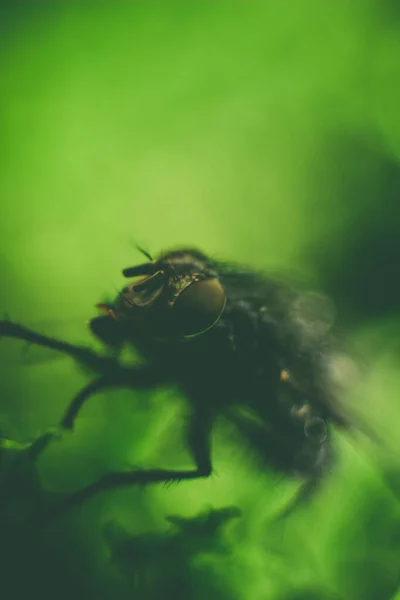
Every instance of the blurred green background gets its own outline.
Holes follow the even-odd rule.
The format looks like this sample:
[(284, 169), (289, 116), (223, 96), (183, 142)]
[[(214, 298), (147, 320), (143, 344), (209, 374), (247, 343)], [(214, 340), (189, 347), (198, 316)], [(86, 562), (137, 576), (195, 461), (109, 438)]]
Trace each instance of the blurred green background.
[[(247, 448), (243, 448), (226, 423), (220, 422), (213, 439), (217, 475), (207, 481), (110, 493), (95, 499), (57, 524), (43, 541), (2, 544), (2, 588), (9, 599), (40, 595), (44, 598), (167, 598), (170, 593), (183, 598), (235, 600), (304, 599), (386, 600), (400, 598), (400, 469), (398, 462), (400, 290), (399, 285), (400, 241), (400, 7), (396, 1), (307, 2), (150, 1), (80, 2), (60, 0), (56, 2), (0, 2), (0, 202), (1, 309), (17, 320), (72, 341), (91, 343), (84, 322), (95, 314), (93, 306), (105, 293), (113, 295), (123, 282), (119, 271), (139, 259), (133, 241), (152, 252), (187, 243), (216, 255), (266, 269), (295, 271), (312, 286), (332, 294), (352, 349), (364, 365), (361, 381), (349, 400), (388, 443), (384, 454), (362, 439), (341, 439), (339, 467), (311, 507), (292, 517), (285, 526), (272, 527), (269, 519), (294, 486), (260, 470)], [(74, 490), (109, 469), (135, 464), (157, 466), (186, 465), (187, 458), (180, 430), (185, 418), (185, 401), (173, 390), (154, 396), (113, 392), (94, 398), (82, 412), (74, 432), (50, 448), (37, 464), (41, 479), (50, 490)], [(87, 379), (68, 359), (50, 360), (50, 354), (33, 350), (22, 356), (20, 342), (1, 341), (0, 428), (5, 436), (23, 441), (57, 422), (71, 397)], [(121, 580), (110, 562), (102, 526), (113, 519), (137, 537), (137, 558)], [(216, 534), (168, 524), (165, 517), (174, 513), (189, 518), (206, 509), (239, 505), (244, 515)]]

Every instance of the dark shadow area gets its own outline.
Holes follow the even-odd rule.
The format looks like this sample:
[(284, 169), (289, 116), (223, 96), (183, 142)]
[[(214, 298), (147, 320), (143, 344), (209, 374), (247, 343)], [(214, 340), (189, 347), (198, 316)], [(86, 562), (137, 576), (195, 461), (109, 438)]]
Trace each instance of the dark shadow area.
[[(76, 545), (66, 529), (58, 530), (34, 527), (25, 517), (32, 509), (39, 497), (47, 495), (41, 489), (35, 469), (18, 452), (12, 457), (12, 462), (18, 461), (19, 470), (2, 470), (1, 509), (0, 567), (1, 589), (7, 597), (17, 600), (27, 597), (39, 597), (43, 600), (77, 598), (103, 600), (133, 598), (148, 600), (163, 598), (208, 598), (212, 600), (233, 600), (237, 597), (213, 571), (209, 561), (205, 566), (195, 564), (195, 558), (205, 554), (208, 558), (219, 557), (219, 562), (233, 553), (233, 547), (226, 538), (226, 525), (241, 516), (240, 508), (232, 507), (208, 510), (190, 518), (175, 516), (166, 517), (171, 525), (166, 532), (152, 532), (134, 535), (115, 522), (107, 523), (104, 529), (104, 540), (110, 554), (109, 563), (101, 573), (102, 586), (93, 586), (90, 575), (92, 567), (84, 550)], [(9, 462), (10, 452), (2, 453), (2, 458)], [(4, 486), (5, 473), (7, 482)]]
[(3, 42), (18, 28), (25, 22), (34, 16), (40, 6), (43, 2), (32, 3), (25, 0), (20, 0), (16, 2), (12, 0), (0, 0), (0, 29), (1, 41)]
[(0, 447), (0, 576), (2, 596), (17, 600), (28, 597), (40, 598), (46, 600), (56, 597), (62, 600), (72, 598), (90, 598), (84, 556), (79, 556), (80, 550), (75, 548), (73, 554), (67, 540), (68, 536), (64, 530), (61, 540), (58, 533), (49, 532), (42, 528), (36, 527), (31, 516), (48, 501), (51, 495), (44, 490), (34, 464), (29, 458), (27, 449), (23, 444), (11, 443), (2, 438), (2, 444), (9, 442), (9, 447)]
[(400, 166), (394, 159), (383, 152), (374, 141), (361, 136), (350, 138), (337, 138), (328, 149), (328, 178), (333, 183), (329, 200), (335, 201), (339, 212), (348, 211), (350, 218), (348, 225), (332, 238), (320, 241), (319, 246), (312, 249), (319, 277), (325, 290), (336, 302), (339, 314), (354, 326), (369, 320), (399, 314), (400, 306)]
[(233, 599), (232, 591), (224, 590), (216, 577), (210, 576), (209, 568), (206, 573), (194, 565), (194, 560), (201, 554), (217, 556), (229, 556), (233, 549), (226, 540), (224, 533), (227, 524), (241, 514), (239, 509), (234, 506), (221, 509), (215, 509), (204, 512), (192, 518), (176, 516), (166, 517), (173, 527), (165, 532), (153, 532), (136, 535), (132, 535), (115, 522), (109, 522), (104, 529), (104, 534), (110, 550), (110, 562), (120, 579), (121, 587), (129, 597), (139, 593), (142, 600), (155, 600), (161, 598), (208, 598), (212, 600)]
[(400, 25), (400, 3), (396, 0), (387, 0), (383, 3), (381, 3), (380, 8), (382, 14), (385, 19), (390, 23), (392, 27)]

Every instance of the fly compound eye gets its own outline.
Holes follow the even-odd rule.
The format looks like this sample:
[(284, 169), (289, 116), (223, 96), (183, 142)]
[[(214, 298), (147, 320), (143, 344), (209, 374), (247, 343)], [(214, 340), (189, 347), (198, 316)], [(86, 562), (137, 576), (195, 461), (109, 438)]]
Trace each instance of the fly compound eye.
[(226, 299), (226, 295), (224, 289), (217, 278), (194, 282), (184, 289), (175, 300), (173, 307), (173, 313), (178, 333), (184, 337), (189, 336), (197, 335), (204, 332), (213, 326), (219, 319), (225, 307)]

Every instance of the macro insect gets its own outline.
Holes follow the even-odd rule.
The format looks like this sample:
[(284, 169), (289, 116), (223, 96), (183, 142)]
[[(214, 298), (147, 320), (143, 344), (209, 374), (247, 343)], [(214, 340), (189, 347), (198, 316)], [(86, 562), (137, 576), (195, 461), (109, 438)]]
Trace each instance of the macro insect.
[[(350, 423), (338, 398), (338, 388), (334, 381), (332, 366), (340, 354), (333, 331), (331, 306), (317, 295), (297, 290), (285, 282), (237, 265), (213, 259), (196, 249), (184, 248), (163, 253), (155, 259), (143, 251), (147, 259), (145, 263), (125, 269), (122, 274), (129, 280), (113, 302), (97, 304), (100, 314), (89, 322), (91, 332), (114, 352), (103, 354), (41, 334), (9, 320), (0, 321), (0, 336), (17, 338), (66, 354), (94, 373), (94, 377), (71, 401), (60, 423), (60, 429), (72, 429), (80, 409), (90, 397), (103, 390), (114, 388), (150, 389), (171, 385), (178, 386), (187, 399), (191, 410), (187, 426), (187, 448), (193, 460), (193, 468), (187, 470), (165, 469), (141, 469), (109, 473), (70, 496), (69, 505), (86, 500), (96, 493), (122, 486), (189, 480), (211, 476), (213, 469), (210, 435), (215, 418), (221, 414), (229, 418), (254, 448), (267, 467), (288, 475), (301, 477), (305, 484), (304, 489), (311, 489), (331, 467), (334, 455), (331, 431), (332, 425), (348, 429)], [(144, 358), (144, 363), (127, 365), (118, 360), (119, 352), (127, 344), (132, 344)], [(52, 438), (48, 434), (43, 443), (35, 445), (41, 453)]]

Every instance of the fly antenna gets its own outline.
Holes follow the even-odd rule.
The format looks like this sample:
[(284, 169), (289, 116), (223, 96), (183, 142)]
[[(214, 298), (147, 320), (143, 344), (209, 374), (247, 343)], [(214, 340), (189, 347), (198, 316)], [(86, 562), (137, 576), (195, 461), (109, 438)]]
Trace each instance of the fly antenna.
[(137, 244), (132, 240), (131, 242), (132, 246), (148, 259), (151, 263), (153, 261), (153, 257), (151, 256), (149, 252), (147, 252), (144, 248)]
[(141, 247), (137, 245), (136, 244), (136, 249), (152, 262), (153, 261), (153, 257), (145, 250)]

